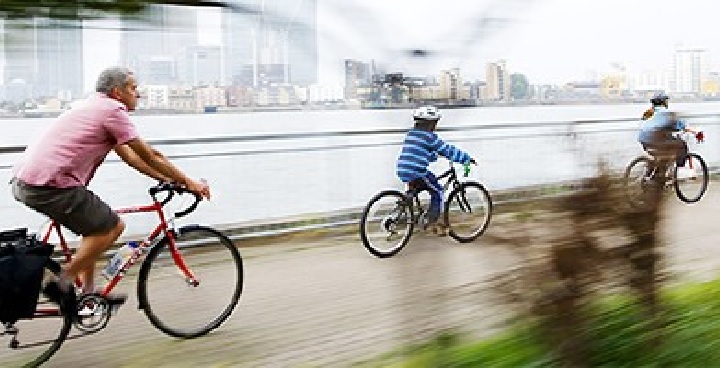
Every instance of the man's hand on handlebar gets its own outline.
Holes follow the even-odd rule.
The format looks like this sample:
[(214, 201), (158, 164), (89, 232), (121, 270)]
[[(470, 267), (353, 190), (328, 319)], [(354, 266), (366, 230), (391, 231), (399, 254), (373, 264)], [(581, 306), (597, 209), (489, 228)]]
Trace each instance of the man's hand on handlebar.
[(194, 193), (209, 200), (211, 196), (209, 185), (203, 180), (199, 181), (195, 181), (191, 179), (189, 179), (185, 186), (189, 191)]

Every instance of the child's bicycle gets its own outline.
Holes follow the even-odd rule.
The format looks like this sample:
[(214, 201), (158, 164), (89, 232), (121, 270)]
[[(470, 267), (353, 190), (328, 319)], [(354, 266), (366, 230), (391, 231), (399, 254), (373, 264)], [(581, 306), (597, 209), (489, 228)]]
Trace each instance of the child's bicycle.
[[(408, 242), (416, 225), (422, 227), (426, 226), (426, 214), (429, 206), (428, 201), (420, 199), (420, 191), (411, 190), (406, 193), (392, 189), (382, 191), (373, 196), (364, 209), (360, 224), (360, 234), (364, 245), (370, 253), (380, 258), (390, 257), (398, 253)], [(443, 188), (449, 193), (445, 201), (442, 218), (448, 227), (448, 235), (460, 242), (471, 242), (483, 234), (490, 222), (492, 211), (492, 203), (490, 195), (482, 184), (472, 180), (460, 181), (453, 165), (450, 162), (450, 168), (437, 179), (447, 178)], [(466, 168), (465, 177), (469, 173)]]
[[(624, 174), (624, 182), (629, 201), (632, 206), (641, 207), (652, 197), (653, 190), (664, 190), (672, 186), (678, 198), (684, 203), (695, 203), (701, 199), (708, 187), (709, 177), (707, 165), (701, 156), (696, 153), (687, 153), (684, 167), (678, 167), (674, 155), (669, 155), (654, 149), (647, 149), (647, 155), (642, 155), (633, 159), (627, 167)], [(701, 132), (696, 135), (697, 142), (702, 142), (705, 135)], [(681, 139), (688, 141), (688, 133), (677, 135)]]
[[(170, 336), (181, 338), (194, 338), (208, 333), (226, 321), (235, 308), (241, 295), (243, 284), (243, 267), (241, 255), (231, 240), (216, 229), (199, 225), (190, 225), (175, 229), (173, 221), (194, 211), (201, 199), (197, 194), (190, 206), (167, 220), (163, 208), (176, 194), (190, 193), (185, 189), (173, 184), (163, 183), (148, 189), (154, 204), (123, 208), (115, 211), (120, 214), (156, 212), (160, 222), (151, 233), (141, 241), (130, 257), (126, 259), (100, 292), (81, 295), (71, 305), (41, 292), (35, 313), (32, 317), (4, 323), (3, 336), (9, 336), (11, 351), (0, 352), (0, 364), (37, 366), (48, 360), (60, 347), (65, 340), (79, 337), (97, 332), (105, 328), (117, 308), (108, 295), (133, 265), (142, 259), (138, 276), (137, 295), (139, 306), (154, 326)], [(52, 233), (56, 232), (65, 262), (71, 260), (72, 254), (59, 225), (51, 220), (49, 228), (41, 239), (46, 244)], [(60, 263), (50, 259), (45, 266), (42, 289), (60, 273)]]

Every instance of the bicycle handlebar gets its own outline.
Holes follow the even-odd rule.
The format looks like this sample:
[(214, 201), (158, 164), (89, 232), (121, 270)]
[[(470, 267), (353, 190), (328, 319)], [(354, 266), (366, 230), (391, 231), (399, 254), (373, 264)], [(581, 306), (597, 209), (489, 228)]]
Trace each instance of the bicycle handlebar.
[[(448, 159), (448, 163), (450, 167), (449, 169), (439, 176), (438, 175), (437, 179), (442, 179), (450, 175), (454, 172), (457, 174), (453, 165), (454, 162)], [(475, 159), (471, 159), (471, 161), (466, 164), (469, 168), (469, 165), (473, 165), (477, 166), (478, 164)], [(469, 170), (463, 173), (465, 174), (462, 176), (467, 177), (469, 173)]]
[(704, 131), (700, 131), (694, 132), (683, 131), (673, 132), (672, 135), (676, 138), (686, 142), (689, 142), (691, 136), (695, 139), (697, 143), (702, 143), (705, 139), (705, 135)]
[[(160, 202), (160, 205), (163, 206), (170, 202), (176, 193), (180, 195), (188, 193), (192, 194), (194, 197), (193, 203), (185, 209), (174, 214), (175, 218), (183, 217), (196, 210), (197, 207), (202, 198), (201, 196), (176, 183), (161, 182), (156, 185), (148, 189), (148, 194), (152, 197), (154, 201)], [(158, 200), (157, 195), (162, 192), (166, 192), (168, 196), (160, 201)]]

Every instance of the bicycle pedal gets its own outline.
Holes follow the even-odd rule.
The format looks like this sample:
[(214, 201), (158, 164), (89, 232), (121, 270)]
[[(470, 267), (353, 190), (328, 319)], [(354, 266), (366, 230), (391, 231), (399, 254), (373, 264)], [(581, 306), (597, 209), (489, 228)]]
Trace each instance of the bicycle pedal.
[(116, 314), (120, 307), (125, 304), (126, 300), (127, 300), (127, 296), (123, 294), (119, 294), (117, 295), (107, 295), (105, 298), (110, 309), (110, 313), (113, 315)]
[(116, 315), (118, 311), (122, 305), (123, 304), (116, 304), (112, 305), (111, 303), (110, 308), (110, 314), (112, 315)]

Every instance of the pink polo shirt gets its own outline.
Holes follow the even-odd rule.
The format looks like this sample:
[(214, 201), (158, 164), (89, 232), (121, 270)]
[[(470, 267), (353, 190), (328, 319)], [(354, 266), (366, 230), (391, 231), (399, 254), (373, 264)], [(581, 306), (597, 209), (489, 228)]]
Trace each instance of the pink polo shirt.
[(139, 137), (135, 127), (131, 122), (125, 106), (120, 102), (110, 98), (101, 93), (97, 93), (80, 102), (58, 117), (49, 129), (36, 141), (28, 146), (21, 160), (14, 168), (14, 176), (27, 184), (63, 188), (88, 185), (97, 168), (104, 160), (106, 156), (115, 146), (123, 144)]

